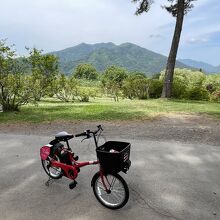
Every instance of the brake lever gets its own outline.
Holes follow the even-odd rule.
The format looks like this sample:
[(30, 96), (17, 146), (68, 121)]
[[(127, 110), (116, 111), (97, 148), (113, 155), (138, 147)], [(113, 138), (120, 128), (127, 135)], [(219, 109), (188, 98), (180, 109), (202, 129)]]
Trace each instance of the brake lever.
[(87, 137), (85, 138), (84, 138), (80, 141), (82, 142), (87, 139), (90, 139)]
[(88, 136), (84, 138), (80, 141), (82, 142), (87, 139), (91, 138), (91, 136), (90, 135), (86, 135)]

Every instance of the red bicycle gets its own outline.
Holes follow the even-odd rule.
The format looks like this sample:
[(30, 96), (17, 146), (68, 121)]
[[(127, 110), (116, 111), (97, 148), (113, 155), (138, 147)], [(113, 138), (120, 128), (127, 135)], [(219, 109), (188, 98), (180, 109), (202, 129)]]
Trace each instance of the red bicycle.
[[(40, 154), (43, 167), (50, 179), (58, 179), (64, 176), (74, 181), (69, 184), (69, 189), (73, 189), (77, 185), (76, 179), (80, 171), (80, 168), (89, 165), (99, 165), (99, 170), (93, 177), (91, 183), (95, 196), (100, 203), (104, 206), (111, 209), (118, 209), (124, 206), (127, 202), (129, 198), (129, 190), (126, 182), (118, 173), (122, 170), (125, 174), (130, 167), (131, 163), (130, 159), (130, 143), (125, 142), (111, 141), (106, 142), (102, 145), (98, 147), (98, 141), (103, 129), (101, 125), (99, 125), (96, 131), (87, 130), (80, 134), (73, 135), (66, 132), (61, 132), (56, 135), (54, 140), (40, 149)], [(86, 137), (82, 140), (93, 137), (95, 142), (97, 158), (97, 161), (78, 162), (79, 157), (75, 155), (69, 145), (68, 139), (69, 140), (75, 137), (82, 137), (80, 136)], [(65, 147), (61, 142), (67, 142)]]

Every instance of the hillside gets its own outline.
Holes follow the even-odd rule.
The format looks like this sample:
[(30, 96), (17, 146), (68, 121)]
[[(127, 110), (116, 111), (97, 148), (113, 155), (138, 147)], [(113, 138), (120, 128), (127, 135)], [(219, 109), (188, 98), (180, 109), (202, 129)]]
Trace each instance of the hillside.
[[(83, 43), (76, 46), (59, 51), (50, 53), (59, 57), (61, 70), (67, 74), (71, 74), (76, 66), (80, 63), (90, 63), (96, 67), (98, 71), (102, 71), (108, 66), (115, 65), (123, 67), (131, 71), (139, 71), (143, 72), (147, 75), (151, 75), (159, 72), (165, 68), (167, 60), (167, 57), (164, 56), (131, 43), (125, 43), (120, 45), (116, 45), (112, 43), (108, 43), (88, 44)], [(177, 60), (176, 67), (183, 68), (188, 67)]]
[(198, 69), (202, 69), (204, 72), (209, 73), (220, 73), (220, 66), (214, 66), (204, 62), (192, 60), (193, 59), (179, 59), (179, 61), (188, 66)]

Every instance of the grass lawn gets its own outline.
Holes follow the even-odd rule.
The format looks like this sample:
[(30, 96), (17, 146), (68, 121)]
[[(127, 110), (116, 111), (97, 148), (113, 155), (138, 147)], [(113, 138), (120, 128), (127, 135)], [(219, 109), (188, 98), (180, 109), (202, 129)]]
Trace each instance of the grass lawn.
[(173, 100), (163, 100), (159, 99), (153, 100), (120, 100), (119, 102), (115, 102), (110, 99), (105, 99), (97, 98), (99, 99), (92, 100), (88, 103), (64, 103), (58, 100), (54, 99), (46, 99), (38, 103), (38, 106), (30, 104), (22, 107), (20, 112), (8, 113), (0, 113), (0, 123), (11, 122), (20, 122), (18, 121), (27, 122), (38, 123), (46, 121), (63, 120), (127, 120), (144, 119), (151, 118), (160, 114), (169, 113), (167, 112), (176, 113), (202, 113), (212, 115), (220, 119), (220, 103), (215, 103), (203, 101), (195, 101)]

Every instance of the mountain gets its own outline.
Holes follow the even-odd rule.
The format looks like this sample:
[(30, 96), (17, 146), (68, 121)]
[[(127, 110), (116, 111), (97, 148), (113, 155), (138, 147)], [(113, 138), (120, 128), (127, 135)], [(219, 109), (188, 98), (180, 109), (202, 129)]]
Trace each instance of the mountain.
[(220, 66), (214, 66), (210, 64), (204, 62), (192, 60), (193, 59), (178, 59), (180, 62), (186, 65), (197, 69), (201, 69), (205, 72), (208, 73), (220, 73)]
[[(123, 67), (130, 71), (141, 71), (147, 75), (151, 75), (159, 72), (165, 68), (167, 60), (167, 57), (164, 56), (131, 43), (124, 43), (120, 45), (116, 45), (110, 42), (111, 43), (105, 43), (89, 44), (83, 43), (76, 46), (72, 47), (59, 51), (52, 52), (49, 54), (53, 54), (59, 58), (61, 71), (67, 74), (71, 74), (76, 66), (81, 63), (89, 63), (95, 66), (98, 71), (103, 71), (107, 66), (115, 65)], [(176, 67), (182, 68), (186, 68), (188, 66), (178, 61), (177, 60)]]

